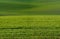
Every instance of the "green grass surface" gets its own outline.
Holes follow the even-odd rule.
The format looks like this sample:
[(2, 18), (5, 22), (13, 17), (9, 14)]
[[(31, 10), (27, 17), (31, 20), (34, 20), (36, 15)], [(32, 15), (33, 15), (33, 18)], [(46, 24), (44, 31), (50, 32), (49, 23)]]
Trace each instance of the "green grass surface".
[(58, 15), (45, 15), (35, 16), (29, 15), (31, 16), (0, 16), (0, 36), (1, 38), (0, 39), (46, 39), (44, 38), (49, 39), (57, 39), (58, 38), (59, 39), (60, 33), (60, 16)]
[[(42, 14), (47, 15), (50, 14), (48, 15), (56, 14), (54, 15), (59, 14), (60, 14), (60, 1), (58, 0), (24, 0), (26, 1), (22, 0), (0, 0), (0, 15), (41, 15)], [(48, 14), (48, 12), (49, 12), (49, 13)]]
[[(26, 15), (28, 16), (0, 16), (0, 26), (5, 27), (5, 26), (9, 27), (10, 25), (10, 27), (17, 26), (15, 27), (22, 26), (43, 26), (41, 27), (46, 26), (44, 27), (50, 26), (48, 27), (53, 26), (59, 26), (60, 16), (58, 15), (59, 16), (53, 15), (50, 16), (50, 15), (45, 16), (47, 15), (43, 15), (39, 16), (40, 15), (35, 16), (31, 15), (31, 16)], [(50, 24), (50, 25), (49, 26), (49, 24)]]
[(60, 39), (60, 15), (59, 17), (60, 13), (60, 0), (0, 0), (0, 39)]

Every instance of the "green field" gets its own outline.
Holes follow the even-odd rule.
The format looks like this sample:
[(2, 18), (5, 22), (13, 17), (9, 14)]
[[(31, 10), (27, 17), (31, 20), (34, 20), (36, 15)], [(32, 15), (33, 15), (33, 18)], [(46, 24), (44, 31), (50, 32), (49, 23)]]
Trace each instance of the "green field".
[(60, 0), (0, 0), (0, 14), (1, 16), (4, 15), (2, 16), (7, 15), (54, 15), (58, 14), (59, 16), (60, 12)]
[(0, 39), (60, 39), (60, 16), (58, 15), (40, 15), (34, 16), (36, 15), (32, 16), (34, 15), (30, 16), (32, 15), (28, 16), (1, 16), (0, 19), (0, 36), (1, 38)]
[(0, 0), (0, 39), (60, 39), (60, 0)]

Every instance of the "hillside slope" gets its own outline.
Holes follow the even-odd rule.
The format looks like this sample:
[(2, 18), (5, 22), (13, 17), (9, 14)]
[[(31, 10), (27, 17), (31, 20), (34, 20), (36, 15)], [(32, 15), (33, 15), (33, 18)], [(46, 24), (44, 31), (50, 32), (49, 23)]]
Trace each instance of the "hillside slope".
[(48, 14), (60, 14), (60, 0), (0, 0), (0, 15), (35, 15)]

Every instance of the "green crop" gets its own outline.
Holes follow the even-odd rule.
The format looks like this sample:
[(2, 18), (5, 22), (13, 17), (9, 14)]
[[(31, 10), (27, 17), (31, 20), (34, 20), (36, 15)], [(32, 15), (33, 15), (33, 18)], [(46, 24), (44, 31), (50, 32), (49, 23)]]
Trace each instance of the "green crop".
[(48, 39), (52, 39), (51, 38), (55, 39), (59, 38), (60, 30), (59, 32), (60, 28), (60, 16), (58, 15), (44, 15), (36, 16), (38, 15), (34, 16), (30, 15), (31, 16), (0, 16), (0, 36), (1, 38), (0, 39), (46, 39), (44, 38)]

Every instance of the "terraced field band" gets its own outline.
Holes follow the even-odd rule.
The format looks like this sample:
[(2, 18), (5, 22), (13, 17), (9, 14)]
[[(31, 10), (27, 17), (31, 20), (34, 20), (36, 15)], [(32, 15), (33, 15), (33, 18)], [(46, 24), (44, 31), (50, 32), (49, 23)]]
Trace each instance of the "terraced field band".
[[(59, 32), (60, 34), (60, 30), (54, 30), (56, 29), (52, 30), (50, 30), (46, 29), (48, 30), (44, 29), (21, 29), (9, 28), (10, 29), (4, 28), (0, 28), (0, 34), (1, 32), (0, 37), (0, 39), (60, 39), (60, 35), (56, 32)], [(2, 30), (1, 31), (1, 29), (2, 29)]]

